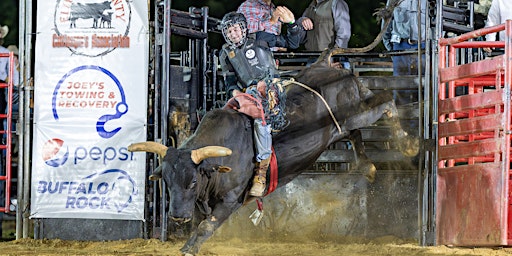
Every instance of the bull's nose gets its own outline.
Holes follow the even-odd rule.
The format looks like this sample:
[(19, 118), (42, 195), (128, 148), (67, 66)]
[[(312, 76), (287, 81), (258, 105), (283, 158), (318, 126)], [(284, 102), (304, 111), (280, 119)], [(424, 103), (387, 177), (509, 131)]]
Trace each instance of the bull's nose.
[(172, 221), (180, 224), (182, 223), (186, 223), (192, 220), (190, 219), (192, 218), (185, 218), (171, 217), (171, 219)]

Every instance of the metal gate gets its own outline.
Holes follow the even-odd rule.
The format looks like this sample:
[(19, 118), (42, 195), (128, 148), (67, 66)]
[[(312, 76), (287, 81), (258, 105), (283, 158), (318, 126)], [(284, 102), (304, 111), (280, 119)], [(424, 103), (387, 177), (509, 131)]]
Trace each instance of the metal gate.
[[(511, 219), (509, 187), (510, 183), (510, 125), (511, 119), (510, 100), (510, 87), (512, 79), (512, 49), (511, 45), (512, 21), (508, 20), (505, 24), (473, 31), (454, 38), (443, 38), (439, 40), (439, 70), (438, 87), (439, 91), (438, 114), (438, 157), (436, 214), (437, 244), (465, 246), (492, 245), (508, 245), (511, 237), (509, 225)], [(476, 50), (483, 47), (504, 48), (504, 54), (465, 64), (456, 54), (461, 49)], [(502, 30), (506, 32), (505, 41), (496, 42), (472, 41), (477, 37)]]
[(12, 136), (11, 132), (12, 114), (12, 99), (13, 89), (14, 67), (14, 56), (12, 52), (8, 53), (0, 53), (0, 58), (9, 58), (9, 73), (5, 83), (0, 82), (0, 90), (5, 90), (7, 93), (7, 106), (6, 104), (7, 113), (0, 113), (0, 128), (0, 133), (1, 137), (0, 146), (0, 151), (2, 156), (3, 170), (0, 171), (0, 183), (5, 194), (3, 196), (0, 200), (0, 212), (4, 212), (6, 213), (10, 211), (11, 191), (11, 181), (12, 177), (11, 168), (11, 144)]

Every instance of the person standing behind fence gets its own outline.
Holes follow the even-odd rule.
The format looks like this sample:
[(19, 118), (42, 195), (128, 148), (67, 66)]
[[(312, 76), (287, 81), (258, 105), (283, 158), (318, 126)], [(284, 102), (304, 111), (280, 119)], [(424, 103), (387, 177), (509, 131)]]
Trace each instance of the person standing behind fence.
[[(305, 32), (303, 28), (297, 23), (293, 14), (287, 7), (281, 6), (276, 7), (272, 2), (272, 0), (246, 0), (238, 7), (237, 12), (243, 14), (247, 21), (248, 36), (253, 38), (258, 41), (267, 43), (269, 48), (273, 51), (285, 51), (289, 49), (296, 49), (300, 46), (300, 42), (304, 40)], [(287, 25), (287, 31), (286, 35), (281, 35), (282, 23)]]
[[(426, 0), (420, 0), (420, 17), (418, 21), (418, 0), (403, 0), (393, 11), (392, 20), (383, 36), (383, 43), (387, 50), (396, 52), (409, 50), (415, 51), (420, 47), (424, 50), (426, 33), (425, 16)], [(393, 76), (412, 75), (419, 75), (419, 65), (421, 64), (421, 76), (425, 74), (425, 54), (421, 54), (421, 63), (418, 60), (418, 55), (416, 51), (412, 53), (392, 56), (393, 68)], [(393, 91), (395, 101), (397, 105), (408, 104), (417, 100), (418, 90), (403, 90), (399, 92)], [(391, 2), (396, 0), (387, 0), (388, 7)], [(419, 31), (418, 24), (421, 24), (421, 31)], [(383, 20), (382, 24), (386, 23)]]
[[(508, 0), (493, 0), (490, 7), (487, 17), (487, 21), (486, 22), (485, 27), (490, 27), (504, 23), (508, 19), (512, 19), (512, 1)], [(496, 41), (496, 33), (491, 33), (486, 35), (486, 41)], [(505, 38), (505, 31), (499, 31), (499, 40), (504, 42)], [(484, 48), (483, 50), (489, 53), (492, 52), (491, 48)]]
[[(351, 29), (349, 9), (347, 3), (343, 0), (313, 0), (304, 12), (299, 22), (307, 32), (304, 44), (307, 51), (323, 51), (330, 48), (347, 48), (351, 33)], [(345, 68), (351, 68), (345, 58), (341, 58), (342, 62)], [(333, 61), (333, 63), (341, 63), (339, 62)]]
[[(417, 50), (418, 46), (425, 47), (425, 16), (426, 0), (420, 0), (421, 10), (420, 20), (418, 20), (418, 0), (403, 0), (393, 11), (393, 16), (391, 22), (383, 36), (383, 43), (388, 51)], [(409, 55), (396, 55), (392, 57), (393, 63), (393, 72), (395, 76), (404, 75), (418, 75), (418, 63), (417, 54), (411, 54)], [(418, 30), (418, 24), (421, 24), (421, 34)], [(422, 67), (424, 68), (424, 55), (422, 56)], [(387, 6), (392, 0), (387, 0)], [(422, 74), (424, 74), (424, 69), (422, 70)], [(421, 38), (421, 42), (417, 41)]]
[(306, 36), (305, 45), (306, 50), (311, 51), (322, 51), (326, 49), (335, 47), (340, 48), (347, 48), (351, 33), (350, 15), (348, 6), (344, 0), (313, 0), (304, 12), (302, 17), (300, 18), (300, 22), (307, 32)]
[[(8, 82), (9, 68), (9, 58), (0, 58), (0, 82)], [(3, 46), (5, 36), (7, 35), (9, 30), (7, 25), (3, 25), (5, 26), (0, 26), (0, 53), (10, 53), (11, 51)], [(0, 100), (0, 107), (1, 109), (5, 109), (6, 103), (5, 90), (0, 90), (1, 95)], [(16, 65), (16, 63), (14, 66), (14, 72), (13, 83), (16, 87), (19, 83), (18, 71)]]

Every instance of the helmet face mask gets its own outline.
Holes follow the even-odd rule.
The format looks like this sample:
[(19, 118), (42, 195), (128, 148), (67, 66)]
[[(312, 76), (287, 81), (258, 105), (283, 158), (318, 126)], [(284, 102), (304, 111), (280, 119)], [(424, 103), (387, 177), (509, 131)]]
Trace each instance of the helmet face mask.
[(243, 14), (234, 12), (230, 12), (224, 16), (221, 22), (221, 27), (224, 38), (228, 44), (232, 47), (238, 47), (244, 44), (247, 40), (247, 22)]

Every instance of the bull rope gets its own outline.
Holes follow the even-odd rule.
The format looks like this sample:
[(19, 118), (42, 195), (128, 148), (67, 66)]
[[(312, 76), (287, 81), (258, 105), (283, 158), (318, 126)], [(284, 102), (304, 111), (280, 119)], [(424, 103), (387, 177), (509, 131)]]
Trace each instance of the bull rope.
[(291, 79), (283, 80), (281, 80), (284, 88), (290, 84), (295, 84), (300, 86), (312, 92), (319, 97), (326, 107), (333, 121), (337, 128), (341, 136), (342, 134), (342, 130), (339, 124), (330, 107), (324, 98), (321, 94), (314, 90), (310, 87), (302, 83), (295, 81), (292, 77)]

